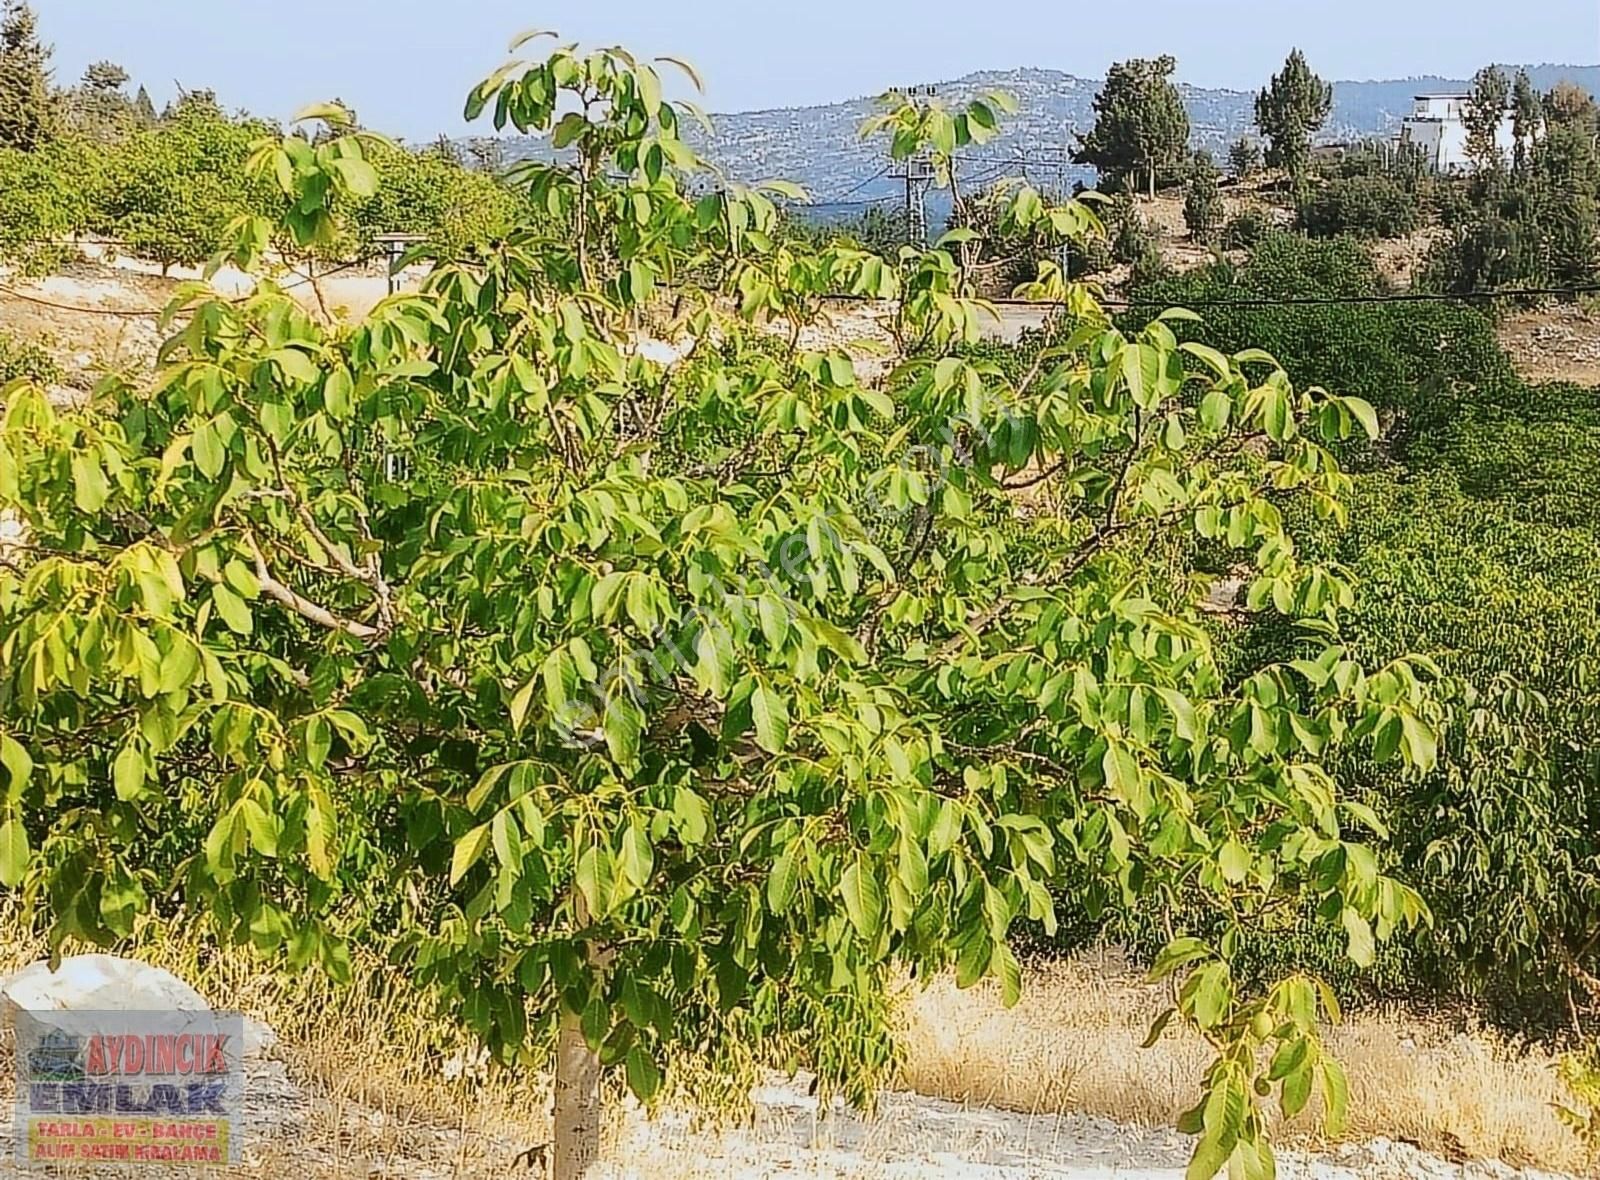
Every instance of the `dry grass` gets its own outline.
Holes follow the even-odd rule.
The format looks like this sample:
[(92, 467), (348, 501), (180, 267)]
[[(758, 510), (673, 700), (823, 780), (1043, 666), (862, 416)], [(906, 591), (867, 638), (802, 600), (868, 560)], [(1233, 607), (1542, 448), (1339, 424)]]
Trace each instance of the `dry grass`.
[[(446, 1062), (473, 1059), (470, 1043), (453, 1035), (405, 979), (375, 957), (355, 957), (351, 985), (337, 988), (313, 972), (290, 976), (273, 974), (248, 950), (210, 948), (194, 935), (147, 930), (132, 953), (189, 981), (216, 1007), (237, 1010), (266, 1021), (279, 1034), (279, 1055), (307, 1096), (299, 1133), (265, 1144), (236, 1171), (239, 1175), (312, 1178), (426, 1173), (446, 1177), (504, 1174), (516, 1151), (548, 1139), (548, 1083), (534, 1071), (468, 1070), (466, 1076), (447, 1077)], [(0, 976), (44, 956), (46, 947), (7, 912), (0, 912)], [(0, 1066), (0, 1106), (11, 1103), (13, 1079), (7, 1051)]]
[[(351, 986), (336, 989), (312, 974), (290, 977), (271, 974), (249, 952), (209, 949), (193, 935), (163, 935), (152, 929), (140, 940), (139, 957), (190, 980), (211, 1002), (264, 1019), (277, 1030), (291, 1075), (310, 1097), (298, 1135), (263, 1146), (236, 1174), (301, 1179), (375, 1175), (462, 1177), (504, 1174), (518, 1150), (548, 1139), (548, 1084), (538, 1071), (489, 1070), (465, 1077), (448, 1077), (445, 1063), (469, 1050), (405, 980), (376, 958), (357, 958)], [(1153, 1050), (1140, 1049), (1150, 1018), (1166, 1004), (1163, 991), (1144, 982), (1117, 955), (1033, 966), (1019, 1006), (1007, 1011), (991, 987), (961, 992), (946, 980), (906, 997), (904, 1086), (923, 1095), (1035, 1114), (1079, 1112), (1150, 1127), (1167, 1126), (1192, 1103), (1208, 1051), (1196, 1038), (1169, 1033)], [(1560, 1091), (1544, 1052), (1506, 1039), (1468, 1019), (1420, 1018), (1395, 1010), (1369, 1010), (1330, 1031), (1328, 1040), (1351, 1074), (1351, 1141), (1382, 1137), (1413, 1142), (1446, 1158), (1498, 1158), (1512, 1164), (1579, 1172), (1587, 1162), (1580, 1143), (1551, 1113)], [(699, 1174), (692, 1128), (658, 1129), (647, 1137), (615, 1118), (613, 1158), (651, 1176), (681, 1167), (684, 1177)], [(0, 912), (0, 975), (42, 956), (45, 948), (8, 913)], [(1303, 1116), (1278, 1134), (1306, 1146), (1319, 1143), (1315, 1119)], [(11, 1069), (0, 1062), (0, 1105), (10, 1101)]]
[[(1149, 1126), (1169, 1125), (1195, 1101), (1208, 1050), (1198, 1037), (1170, 1032), (1151, 1050), (1140, 1049), (1152, 1018), (1168, 1004), (1164, 990), (1146, 983), (1113, 954), (1034, 967), (1017, 1008), (1004, 1010), (996, 989), (981, 987), (962, 993), (945, 980), (908, 999), (904, 1084), (918, 1093), (1033, 1113), (1076, 1111)], [(1351, 1087), (1349, 1142), (1381, 1137), (1410, 1142), (1449, 1159), (1497, 1158), (1514, 1165), (1578, 1172), (1588, 1163), (1582, 1144), (1555, 1117), (1551, 1104), (1562, 1097), (1546, 1052), (1504, 1037), (1469, 1018), (1425, 1018), (1388, 1008), (1360, 1011), (1327, 1033), (1328, 1045), (1348, 1069)], [(1320, 1142), (1313, 1110), (1279, 1131), (1286, 1140), (1311, 1145)]]

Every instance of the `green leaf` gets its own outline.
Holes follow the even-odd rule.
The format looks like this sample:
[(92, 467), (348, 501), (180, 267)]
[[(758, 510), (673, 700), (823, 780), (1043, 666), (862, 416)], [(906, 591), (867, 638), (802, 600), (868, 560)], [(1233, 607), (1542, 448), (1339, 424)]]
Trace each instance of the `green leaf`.
[(303, 351), (288, 346), (269, 352), (267, 359), (276, 363), (281, 372), (287, 379), (302, 384), (310, 384), (317, 379), (317, 369)]
[(789, 733), (789, 717), (786, 701), (766, 683), (758, 682), (751, 697), (752, 720), (755, 726), (758, 745), (770, 753), (775, 754), (781, 753), (787, 744)]
[(1113, 797), (1130, 806), (1142, 820), (1149, 815), (1153, 801), (1142, 771), (1132, 754), (1127, 748), (1119, 744), (1109, 744), (1102, 759), (1102, 766), (1107, 788)]
[(452, 855), (449, 882), (452, 886), (458, 883), (462, 878), (482, 856), (489, 843), (491, 832), (491, 824), (486, 822), (473, 828), (455, 842)]
[(74, 503), (84, 513), (95, 513), (104, 505), (109, 496), (109, 486), (99, 458), (89, 453), (80, 453), (72, 457), (71, 466), (74, 489)]
[(1218, 856), (1218, 865), (1224, 879), (1233, 884), (1240, 884), (1246, 879), (1250, 866), (1250, 855), (1241, 843), (1235, 839), (1229, 839), (1222, 847)]
[(1375, 958), (1375, 944), (1372, 929), (1366, 918), (1350, 906), (1345, 906), (1341, 913), (1341, 920), (1348, 937), (1347, 952), (1351, 960), (1363, 968), (1371, 967)]
[(630, 764), (636, 760), (644, 722), (643, 713), (625, 689), (615, 693), (606, 704), (602, 724), (606, 744), (612, 758), (620, 764)]
[(641, 1102), (650, 1103), (661, 1087), (661, 1074), (652, 1056), (636, 1041), (627, 1054), (625, 1069), (629, 1088)]
[(6, 770), (8, 777), (6, 796), (8, 802), (15, 803), (21, 796), (27, 785), (33, 769), (34, 763), (27, 749), (8, 734), (0, 733), (0, 765)]
[(119, 800), (126, 802), (137, 798), (143, 793), (145, 780), (145, 763), (143, 755), (135, 745), (130, 742), (122, 747), (113, 762), (113, 782), (115, 794)]
[(1339, 1062), (1330, 1057), (1324, 1057), (1321, 1064), (1325, 1118), (1325, 1131), (1331, 1137), (1337, 1137), (1343, 1134), (1347, 1124), (1348, 1104), (1348, 1084), (1345, 1073)]
[(1377, 415), (1371, 404), (1361, 398), (1353, 396), (1342, 397), (1343, 404), (1361, 424), (1369, 439), (1376, 439), (1380, 433)]
[(212, 586), (211, 596), (218, 615), (230, 630), (242, 636), (251, 635), (253, 628), (252, 612), (242, 598), (225, 585), (219, 583)]
[(653, 866), (653, 855), (647, 831), (642, 823), (635, 823), (628, 826), (623, 833), (620, 867), (625, 878), (636, 888), (641, 888), (648, 882)]
[(839, 888), (849, 920), (863, 938), (870, 940), (876, 937), (881, 927), (883, 906), (883, 898), (881, 886), (861, 855), (857, 855), (841, 876)]
[(227, 449), (213, 420), (202, 424), (195, 430), (191, 444), (191, 452), (196, 466), (202, 475), (209, 479), (214, 479), (221, 471), (227, 456)]
[(12, 889), (24, 880), (30, 859), (30, 848), (27, 834), (20, 817), (13, 815), (0, 825), (0, 884)]
[(767, 899), (770, 910), (775, 914), (781, 915), (786, 913), (795, 895), (799, 876), (798, 851), (796, 844), (787, 845), (775, 861), (767, 885)]
[(513, 734), (520, 733), (533, 697), (535, 689), (539, 682), (537, 678), (530, 678), (513, 696), (508, 705), (508, 713), (511, 721)]

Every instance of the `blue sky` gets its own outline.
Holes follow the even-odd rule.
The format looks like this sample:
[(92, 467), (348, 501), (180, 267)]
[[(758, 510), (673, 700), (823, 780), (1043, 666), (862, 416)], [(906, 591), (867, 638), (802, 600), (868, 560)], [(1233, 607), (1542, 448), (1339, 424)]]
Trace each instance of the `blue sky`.
[(305, 0), (33, 0), (46, 38), (55, 45), (57, 79), (73, 79), (91, 61), (107, 57), (124, 65), (162, 104), (180, 83), (216, 89), (226, 105), (280, 118), (312, 100), (342, 97), (373, 127), (415, 138), (461, 132), (461, 98), (473, 83), (500, 63), (508, 36), (528, 26), (557, 29), (564, 38), (682, 56), (697, 65), (707, 82), (706, 106), (717, 111), (793, 105), (874, 94), (891, 85), (946, 79), (975, 69), (1038, 65), (1098, 77), (1113, 59), (1171, 52), (1179, 59), (1179, 78), (1202, 85), (1256, 88), (1296, 44), (1325, 78), (1392, 78), (1428, 73), (1465, 77), (1486, 61), (1588, 64), (1600, 61), (1600, 2), (1589, 0), (1144, 0), (1100, 6), (1063, 0), (1015, 0), (993, 7), (978, 0), (810, 0), (782, 5), (726, 0)]

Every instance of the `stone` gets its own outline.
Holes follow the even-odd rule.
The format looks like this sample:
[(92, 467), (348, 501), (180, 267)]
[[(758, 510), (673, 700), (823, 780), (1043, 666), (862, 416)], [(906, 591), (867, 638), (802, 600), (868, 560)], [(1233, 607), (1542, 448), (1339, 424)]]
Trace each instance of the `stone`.
[[(38, 961), (0, 981), (0, 1022), (10, 1025), (17, 1011), (87, 1010), (92, 1011), (206, 1010), (211, 1007), (193, 987), (171, 972), (134, 959), (99, 953), (63, 957), (58, 969), (52, 972), (47, 960)], [(248, 1016), (244, 1018), (244, 1051), (246, 1059), (263, 1055), (277, 1045), (277, 1035), (269, 1025)]]

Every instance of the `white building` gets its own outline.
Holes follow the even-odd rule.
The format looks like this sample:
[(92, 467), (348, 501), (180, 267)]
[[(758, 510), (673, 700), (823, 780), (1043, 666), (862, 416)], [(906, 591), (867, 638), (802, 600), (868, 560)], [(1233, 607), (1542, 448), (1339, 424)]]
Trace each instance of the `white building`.
[[(1473, 165), (1467, 154), (1467, 130), (1462, 117), (1471, 98), (1463, 94), (1425, 94), (1415, 96), (1412, 114), (1402, 122), (1398, 142), (1417, 146), (1438, 171), (1447, 172), (1472, 170)], [(1509, 161), (1512, 157), (1515, 145), (1513, 113), (1509, 108), (1503, 113), (1496, 135), (1496, 145), (1502, 157)]]

